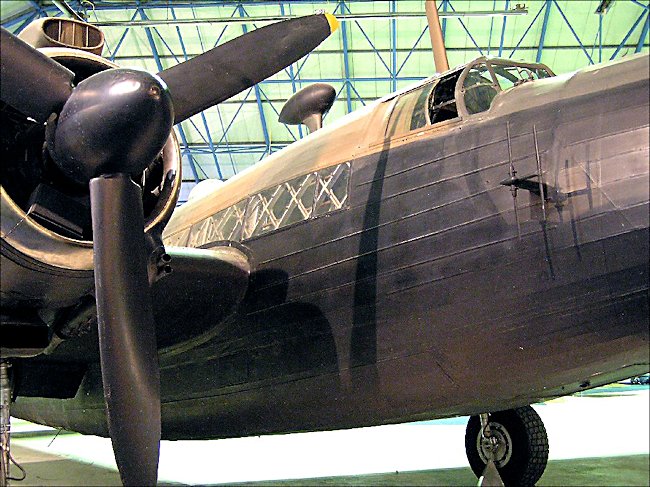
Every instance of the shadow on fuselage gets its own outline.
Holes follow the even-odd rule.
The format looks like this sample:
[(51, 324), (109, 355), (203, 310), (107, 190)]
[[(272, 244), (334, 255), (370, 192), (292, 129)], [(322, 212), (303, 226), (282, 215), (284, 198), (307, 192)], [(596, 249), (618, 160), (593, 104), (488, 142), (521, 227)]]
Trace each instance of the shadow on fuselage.
[(302, 302), (287, 302), (287, 295), (289, 280), (286, 272), (278, 269), (264, 269), (251, 273), (249, 290), (239, 313), (237, 336), (241, 344), (236, 348), (245, 349), (248, 356), (248, 381), (254, 381), (300, 375), (307, 376), (338, 372), (338, 363), (336, 349), (330, 324), (317, 306)]
[(366, 387), (373, 389), (378, 387), (378, 377), (376, 365), (371, 371), (360, 375), (354, 373), (355, 368), (360, 366), (376, 364), (377, 360), (377, 289), (379, 230), (382, 194), (389, 153), (389, 144), (387, 139), (381, 150), (371, 184), (365, 208), (356, 266), (353, 305), (353, 320), (350, 347), (350, 366), (353, 385), (357, 386), (359, 381), (364, 381)]

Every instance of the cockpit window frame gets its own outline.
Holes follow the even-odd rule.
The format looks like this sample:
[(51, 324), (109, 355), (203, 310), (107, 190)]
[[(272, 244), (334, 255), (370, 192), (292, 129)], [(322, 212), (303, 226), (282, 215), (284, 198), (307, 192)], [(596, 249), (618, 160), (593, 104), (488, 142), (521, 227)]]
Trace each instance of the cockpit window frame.
[(549, 67), (542, 63), (536, 63), (522, 62), (513, 60), (496, 58), (491, 58), (483, 56), (476, 59), (464, 66), (463, 70), (457, 82), (456, 89), (456, 94), (458, 111), (462, 118), (480, 115), (489, 111), (489, 109), (474, 114), (470, 113), (465, 104), (465, 95), (466, 91), (464, 87), (465, 80), (471, 70), (478, 65), (485, 64), (491, 76), (494, 86), (497, 91), (497, 95), (504, 91), (498, 81), (498, 78), (494, 70), (495, 65), (524, 68), (531, 71), (544, 70), (551, 77), (556, 75)]
[[(417, 86), (409, 88), (401, 92), (392, 95), (383, 101), (391, 104), (384, 118), (383, 135), (382, 140), (396, 140), (408, 137), (417, 133), (460, 122), (466, 118), (480, 116), (489, 112), (490, 108), (471, 114), (465, 103), (465, 95), (467, 90), (464, 86), (465, 80), (472, 69), (482, 64), (486, 66), (492, 81), (491, 85), (496, 91), (497, 95), (512, 88), (502, 89), (493, 66), (503, 66), (523, 68), (536, 73), (544, 70), (550, 78), (556, 75), (549, 67), (542, 63), (532, 63), (482, 56), (464, 65), (424, 80)], [(396, 110), (403, 98), (415, 91), (420, 91), (427, 86), (431, 87), (426, 102), (428, 108), (426, 112), (426, 125), (412, 129), (389, 134), (395, 120)], [(454, 94), (457, 113), (456, 117), (432, 123), (430, 115), (431, 111), (430, 103), (438, 85), (442, 80), (457, 76)]]
[[(387, 100), (391, 105), (386, 116), (383, 134), (383, 140), (390, 139), (399, 139), (422, 131), (429, 130), (433, 127), (438, 127), (463, 120), (459, 112), (456, 117), (441, 121), (432, 123), (430, 116), (430, 103), (437, 87), (442, 80), (455, 76), (459, 76), (464, 67), (458, 67), (458, 68), (448, 71), (436, 77), (426, 79), (420, 84), (396, 95)], [(400, 104), (400, 100), (416, 91), (421, 91), (424, 87), (428, 87), (428, 95), (425, 102), (427, 109), (425, 110), (426, 124), (417, 128), (397, 133), (393, 135), (389, 134), (392, 124), (395, 120), (395, 111)], [(454, 88), (454, 98), (457, 93), (456, 88)]]
[[(548, 77), (554, 77), (555, 74), (549, 67), (542, 63), (532, 63), (522, 62), (500, 59), (496, 59), (488, 59), (488, 61), (491, 65), (493, 71), (496, 77), (496, 71), (494, 70), (494, 66), (516, 67), (516, 68), (523, 69), (536, 73), (537, 77), (536, 79), (529, 79), (522, 82), (534, 81)], [(548, 75), (543, 77), (538, 76), (540, 71), (545, 71)], [(512, 88), (505, 89), (501, 88), (502, 92)], [(522, 83), (514, 83), (516, 84), (512, 87), (517, 86)]]
[[(478, 66), (485, 64), (492, 80), (492, 86), (496, 89), (497, 94), (502, 91), (492, 67), (488, 59), (483, 57), (484, 58), (479, 58), (468, 64), (464, 68), (456, 83), (456, 92), (457, 108), (462, 117), (473, 116), (490, 110), (488, 109), (480, 112), (472, 113), (468, 110), (465, 101), (465, 96), (468, 90), (465, 86), (465, 81), (472, 70)], [(473, 86), (468, 88), (472, 90)]]

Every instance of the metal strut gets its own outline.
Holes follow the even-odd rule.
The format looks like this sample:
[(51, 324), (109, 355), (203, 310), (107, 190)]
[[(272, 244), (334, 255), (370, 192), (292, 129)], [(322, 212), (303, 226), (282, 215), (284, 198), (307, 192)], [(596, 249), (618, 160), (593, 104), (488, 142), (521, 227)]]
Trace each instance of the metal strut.
[(508, 120), (506, 123), (506, 131), (508, 148), (509, 168), (510, 183), (510, 188), (513, 199), (514, 213), (517, 227), (517, 231), (518, 239), (521, 240), (521, 228), (518, 213), (517, 198), (517, 194), (518, 188), (516, 183), (517, 179), (516, 174), (518, 173), (515, 169), (513, 161), (512, 152), (510, 129), (510, 123)]
[(552, 279), (555, 279), (554, 269), (551, 251), (550, 248), (548, 232), (548, 223), (546, 209), (546, 199), (547, 195), (545, 191), (545, 184), (543, 180), (543, 176), (537, 136), (536, 125), (533, 123), (533, 135), (536, 159), (537, 167), (537, 172), (539, 189), (543, 219), (540, 223), (542, 228), (547, 259), (550, 275)]
[(10, 453), (9, 449), (10, 443), (10, 414), (9, 409), (11, 398), (11, 386), (9, 378), (9, 362), (0, 359), (0, 486), (4, 487), (8, 485), (10, 459), (9, 457)]
[[(9, 370), (11, 365), (9, 361), (0, 359), (0, 487), (7, 487), (9, 480), (15, 480), (19, 481), (24, 479), (26, 475), (25, 470), (15, 462), (11, 455), (10, 448), (10, 406), (12, 395), (12, 387)], [(22, 477), (16, 478), (9, 476), (9, 469), (11, 463), (15, 464), (22, 473)]]
[(481, 487), (503, 487), (504, 484), (495, 464), (496, 453), (499, 445), (499, 441), (497, 437), (493, 435), (490, 426), (488, 413), (484, 413), (479, 415), (481, 426), (482, 444), (484, 445), (483, 450), (487, 458), (487, 463), (482, 475), (479, 479), (478, 486)]

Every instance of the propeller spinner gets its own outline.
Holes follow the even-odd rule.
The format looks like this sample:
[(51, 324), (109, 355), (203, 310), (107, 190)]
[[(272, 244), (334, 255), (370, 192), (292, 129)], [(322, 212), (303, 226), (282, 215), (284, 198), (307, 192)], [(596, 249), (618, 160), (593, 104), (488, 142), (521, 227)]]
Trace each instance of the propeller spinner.
[(151, 485), (156, 484), (161, 431), (160, 384), (155, 329), (148, 278), (149, 255), (154, 249), (148, 248), (145, 239), (141, 188), (131, 180), (148, 166), (161, 150), (173, 125), (236, 94), (288, 66), (312, 50), (338, 27), (336, 19), (327, 13), (284, 21), (258, 29), (156, 75), (129, 69), (113, 69), (100, 72), (72, 87), (73, 73), (3, 29), (0, 47), (1, 100), (40, 122), (48, 121), (47, 145), (54, 162), (71, 181), (89, 185), (93, 231), (95, 278), (100, 356), (109, 430), (120, 475), (125, 485)]

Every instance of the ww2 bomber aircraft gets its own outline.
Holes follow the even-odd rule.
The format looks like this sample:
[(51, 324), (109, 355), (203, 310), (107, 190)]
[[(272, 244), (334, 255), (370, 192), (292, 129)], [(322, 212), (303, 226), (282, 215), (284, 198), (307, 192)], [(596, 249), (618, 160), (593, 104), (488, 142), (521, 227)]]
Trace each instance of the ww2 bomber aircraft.
[[(529, 404), (648, 372), (649, 68), (647, 54), (556, 77), (545, 65), (484, 58), (444, 72), (402, 92), (388, 96), (322, 129), (318, 122), (333, 100), (330, 88), (320, 85), (297, 94), (282, 110), (285, 122), (307, 122), (314, 133), (173, 211), (180, 184), (179, 148), (172, 125), (270, 75), (317, 45), (335, 27), (333, 18), (319, 15), (266, 27), (155, 76), (117, 68), (93, 53), (65, 48), (36, 50), (2, 30), (2, 391), (10, 391), (12, 414), (27, 420), (111, 438), (124, 484), (155, 484), (160, 439), (221, 438), (284, 432), (328, 430), (470, 414), (465, 442), (472, 470), (510, 485), (532, 485), (542, 476), (549, 451), (543, 424)], [(256, 53), (266, 44), (277, 56), (266, 64), (270, 52)], [(100, 35), (90, 27), (84, 39)]]

